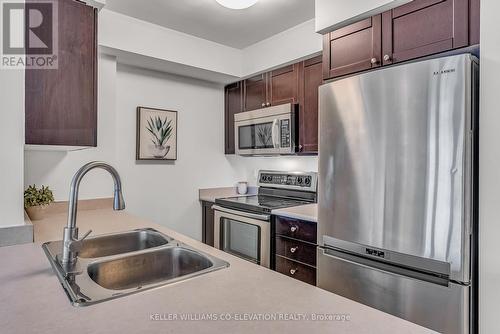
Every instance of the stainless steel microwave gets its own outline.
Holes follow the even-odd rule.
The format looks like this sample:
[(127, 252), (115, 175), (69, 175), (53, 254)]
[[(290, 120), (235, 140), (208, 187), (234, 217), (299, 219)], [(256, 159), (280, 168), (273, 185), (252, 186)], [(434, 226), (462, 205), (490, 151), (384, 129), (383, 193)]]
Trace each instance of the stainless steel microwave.
[(280, 155), (295, 154), (297, 150), (298, 126), (298, 104), (288, 104), (281, 105), (245, 112), (235, 114), (235, 138), (236, 154), (243, 155)]

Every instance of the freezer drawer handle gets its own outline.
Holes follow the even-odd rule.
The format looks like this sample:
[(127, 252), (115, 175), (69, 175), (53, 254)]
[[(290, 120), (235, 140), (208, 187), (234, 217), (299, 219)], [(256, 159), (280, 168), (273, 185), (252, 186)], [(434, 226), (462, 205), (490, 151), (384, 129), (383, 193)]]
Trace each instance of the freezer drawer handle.
[(444, 286), (448, 286), (450, 282), (447, 278), (406, 268), (376, 260), (358, 256), (330, 249), (323, 249), (323, 254), (324, 256), (339, 260), (353, 263), (357, 265), (379, 270), (388, 274), (404, 276), (414, 279)]

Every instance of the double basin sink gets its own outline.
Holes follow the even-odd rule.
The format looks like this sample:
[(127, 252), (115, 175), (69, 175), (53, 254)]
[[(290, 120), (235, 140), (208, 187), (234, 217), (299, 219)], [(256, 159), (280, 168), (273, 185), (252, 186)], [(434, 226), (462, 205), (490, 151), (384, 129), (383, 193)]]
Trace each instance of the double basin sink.
[(140, 229), (136, 230), (93, 237), (85, 239), (76, 264), (69, 270), (61, 266), (59, 259), (62, 248), (62, 241), (48, 242), (42, 245), (45, 252), (72, 304), (76, 306), (85, 306), (176, 282), (223, 268), (228, 267), (228, 263), (191, 247), (153, 229)]

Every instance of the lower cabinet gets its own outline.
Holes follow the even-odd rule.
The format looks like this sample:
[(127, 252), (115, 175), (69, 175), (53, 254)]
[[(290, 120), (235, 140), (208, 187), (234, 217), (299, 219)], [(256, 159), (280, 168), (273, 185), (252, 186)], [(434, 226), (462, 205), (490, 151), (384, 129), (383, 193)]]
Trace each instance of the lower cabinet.
[(274, 225), (273, 248), (273, 269), (283, 274), (312, 285), (316, 285), (316, 255), (317, 239), (316, 235), (317, 227), (315, 222), (311, 222), (281, 217), (277, 216), (274, 220)]
[(316, 267), (311, 266), (295, 261), (286, 258), (278, 255), (276, 255), (276, 271), (293, 278), (312, 285), (316, 285)]
[(212, 202), (208, 202), (202, 201), (202, 242), (211, 246), (214, 246), (214, 211), (211, 207), (215, 204)]

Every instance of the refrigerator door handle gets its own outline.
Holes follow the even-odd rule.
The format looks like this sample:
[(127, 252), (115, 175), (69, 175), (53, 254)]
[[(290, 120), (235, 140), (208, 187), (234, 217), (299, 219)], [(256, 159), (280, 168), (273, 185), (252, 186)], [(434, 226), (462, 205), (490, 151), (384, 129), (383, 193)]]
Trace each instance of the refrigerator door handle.
[(327, 257), (336, 258), (365, 267), (381, 271), (386, 273), (395, 274), (404, 277), (408, 277), (413, 279), (427, 282), (443, 286), (448, 286), (450, 282), (448, 278), (413, 270), (399, 266), (380, 261), (373, 260), (365, 257), (362, 257), (347, 253), (342, 252), (335, 250), (326, 248), (322, 248), (323, 254)]

